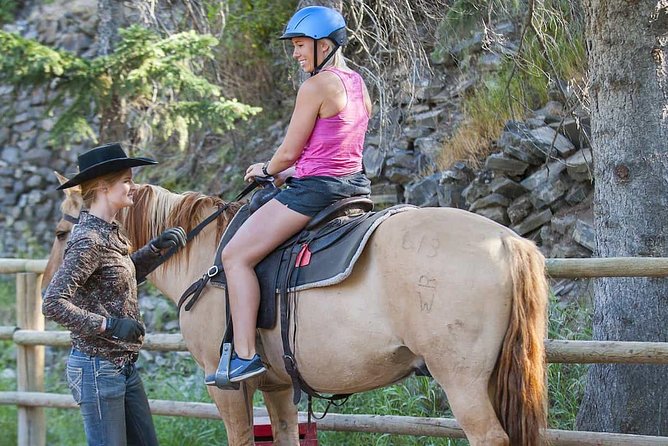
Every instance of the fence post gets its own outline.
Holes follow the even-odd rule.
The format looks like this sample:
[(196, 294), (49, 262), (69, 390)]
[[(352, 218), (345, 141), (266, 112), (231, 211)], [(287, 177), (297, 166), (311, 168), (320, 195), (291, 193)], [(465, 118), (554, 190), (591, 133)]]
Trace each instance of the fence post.
[[(44, 318), (41, 311), (41, 283), (42, 275), (33, 273), (17, 273), (16, 299), (17, 325), (20, 329), (44, 330)], [(43, 392), (44, 388), (45, 347), (41, 345), (17, 345), (17, 390)], [(44, 408), (18, 406), (18, 446), (46, 446), (46, 425)]]

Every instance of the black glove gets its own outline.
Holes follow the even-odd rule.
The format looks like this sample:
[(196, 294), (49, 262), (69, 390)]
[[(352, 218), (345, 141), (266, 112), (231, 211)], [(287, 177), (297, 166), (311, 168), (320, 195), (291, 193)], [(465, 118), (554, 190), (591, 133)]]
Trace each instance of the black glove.
[(175, 247), (184, 247), (186, 244), (186, 234), (182, 227), (175, 227), (167, 229), (160, 235), (149, 242), (151, 249), (155, 252), (159, 252), (163, 250)]
[(113, 339), (117, 339), (129, 342), (137, 342), (140, 337), (145, 335), (145, 330), (143, 325), (139, 322), (133, 319), (127, 318), (118, 318), (108, 317), (107, 319), (105, 333), (109, 333)]

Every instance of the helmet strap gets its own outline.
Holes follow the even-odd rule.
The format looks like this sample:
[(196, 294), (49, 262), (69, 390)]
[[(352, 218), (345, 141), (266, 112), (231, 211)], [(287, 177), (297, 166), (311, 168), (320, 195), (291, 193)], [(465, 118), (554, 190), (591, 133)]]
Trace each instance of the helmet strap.
[[(316, 68), (311, 72), (311, 77), (319, 73), (327, 62), (333, 57), (336, 52), (341, 46), (334, 42), (334, 48)], [(314, 39), (314, 66), (317, 61), (317, 47), (318, 39)]]

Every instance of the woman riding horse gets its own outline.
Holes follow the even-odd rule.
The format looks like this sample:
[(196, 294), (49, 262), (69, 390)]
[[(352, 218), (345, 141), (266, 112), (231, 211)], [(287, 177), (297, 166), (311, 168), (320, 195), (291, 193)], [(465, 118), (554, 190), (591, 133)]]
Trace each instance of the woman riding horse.
[[(346, 22), (339, 12), (323, 6), (311, 6), (298, 10), (290, 20), (281, 39), (290, 39), (294, 47), (293, 55), (303, 71), (312, 74), (299, 88), (293, 113), (285, 138), (269, 162), (252, 164), (246, 171), (245, 180), (252, 181), (258, 176), (275, 176), (280, 183), (285, 180), (287, 187), (249, 217), (223, 250), (222, 261), (226, 274), (234, 332), (234, 352), (229, 367), (229, 381), (238, 382), (263, 373), (266, 369), (256, 351), (256, 323), (260, 298), (260, 290), (254, 268), (265, 257), (289, 238), (304, 228), (313, 216), (337, 200), (354, 196), (369, 196), (370, 182), (363, 172), (362, 161), (363, 144), (371, 110), (371, 102), (362, 77), (347, 67), (340, 48), (346, 43)], [(216, 385), (215, 375), (210, 375), (205, 378), (208, 385)], [(221, 361), (217, 373), (222, 373), (226, 365)]]

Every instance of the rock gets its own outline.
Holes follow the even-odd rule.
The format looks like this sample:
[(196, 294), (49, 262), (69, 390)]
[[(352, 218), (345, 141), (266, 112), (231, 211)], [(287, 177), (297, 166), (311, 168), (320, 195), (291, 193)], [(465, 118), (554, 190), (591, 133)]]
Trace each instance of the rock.
[(489, 184), (485, 184), (476, 179), (469, 184), (462, 192), (462, 194), (468, 204), (471, 204), (481, 197), (488, 195), (491, 191)]
[(567, 171), (570, 177), (577, 181), (593, 180), (593, 157), (591, 149), (581, 149), (566, 160), (566, 165)]
[(529, 165), (527, 162), (511, 157), (503, 153), (495, 153), (488, 157), (485, 163), (485, 168), (507, 174), (507, 175), (516, 176), (522, 175), (526, 170)]
[(406, 186), (405, 191), (405, 195), (406, 203), (413, 204), (421, 207), (434, 206), (438, 206), (438, 187), (441, 174), (437, 173), (421, 179)]
[(477, 210), (493, 206), (507, 208), (510, 203), (510, 199), (500, 194), (493, 193), (479, 199), (472, 203), (469, 209), (472, 212), (477, 212)]
[(383, 168), (385, 157), (385, 153), (380, 149), (376, 146), (366, 146), (363, 152), (363, 158), (364, 168), (368, 177), (372, 179), (380, 177)]
[(562, 135), (557, 133), (555, 130), (548, 126), (545, 126), (531, 131), (531, 140), (545, 152), (551, 155), (556, 154), (563, 158), (570, 156), (576, 149), (572, 142)]
[(532, 190), (545, 183), (554, 182), (565, 169), (565, 164), (556, 161), (549, 164), (545, 167), (533, 173), (533, 174), (521, 181), (521, 185), (527, 189)]
[(488, 52), (482, 54), (478, 61), (478, 66), (481, 70), (490, 72), (494, 72), (498, 70), (503, 62), (502, 54), (494, 53), (486, 53)]
[(397, 184), (404, 184), (413, 180), (416, 175), (417, 160), (415, 158), (413, 153), (405, 150), (394, 150), (392, 154), (386, 159), (384, 177)]
[(530, 215), (520, 223), (511, 227), (515, 232), (522, 236), (538, 228), (544, 224), (550, 221), (553, 215), (551, 209), (547, 209), (535, 212)]
[(420, 86), (416, 88), (415, 95), (416, 99), (424, 101), (428, 101), (435, 96), (444, 89), (444, 85), (439, 82), (433, 82), (425, 85)]
[(575, 223), (577, 219), (574, 215), (566, 215), (562, 216), (553, 218), (550, 225), (552, 229), (560, 235), (564, 235), (568, 234)]
[(51, 155), (50, 151), (44, 148), (35, 147), (26, 151), (23, 155), (23, 160), (32, 162), (49, 160)]
[(443, 143), (432, 137), (423, 137), (415, 139), (414, 144), (414, 151), (427, 156), (432, 161), (436, 160), (440, 154), (443, 147)]
[(595, 252), (596, 244), (596, 240), (594, 230), (592, 225), (582, 220), (579, 220), (575, 223), (575, 227), (573, 233), (573, 238), (577, 243), (586, 248), (591, 252)]
[(367, 134), (365, 138), (365, 146), (370, 145), (379, 147), (381, 143), (381, 138), (380, 134), (375, 133), (373, 134)]
[(508, 206), (507, 211), (508, 216), (512, 225), (516, 225), (517, 224), (528, 216), (533, 208), (530, 197), (530, 194), (526, 194), (521, 196), (516, 199)]
[(496, 222), (506, 226), (508, 225), (509, 221), (505, 207), (495, 206), (493, 207), (488, 207), (477, 210), (476, 213)]
[(465, 186), (454, 183), (441, 183), (437, 189), (438, 201), (438, 205), (442, 207), (451, 207), (455, 208), (466, 209), (466, 203), (462, 193)]
[(550, 127), (567, 137), (574, 145), (578, 149), (586, 148), (590, 147), (590, 136), (591, 132), (590, 127), (590, 120), (588, 116), (572, 118), (567, 118), (561, 121), (550, 124)]
[(519, 146), (522, 140), (530, 137), (530, 128), (525, 123), (516, 121), (508, 121), (504, 126), (503, 132), (497, 143), (498, 147), (513, 146)]
[(465, 186), (475, 178), (475, 174), (472, 169), (462, 162), (455, 162), (451, 168), (446, 170), (442, 172), (441, 184), (457, 182), (463, 186)]
[(557, 119), (562, 119), (560, 118), (564, 113), (564, 107), (562, 103), (558, 101), (552, 101), (547, 102), (542, 108), (534, 111), (532, 113), (533, 116), (557, 117)]
[(491, 192), (503, 195), (511, 199), (514, 199), (519, 196), (527, 192), (527, 189), (519, 183), (516, 182), (508, 178), (502, 177), (498, 177), (493, 180), (490, 184)]
[(403, 136), (410, 139), (414, 140), (419, 138), (426, 137), (434, 132), (428, 127), (410, 126), (403, 129)]
[(418, 126), (434, 129), (438, 126), (440, 120), (444, 114), (444, 109), (436, 109), (425, 112), (414, 114), (409, 118), (409, 122), (413, 125)]
[(14, 147), (4, 147), (0, 155), (0, 159), (6, 162), (10, 165), (17, 165), (19, 161), (19, 154), (20, 152), (18, 148)]
[(504, 153), (513, 158), (515, 158), (528, 164), (533, 166), (537, 166), (543, 164), (546, 158), (544, 153), (538, 149), (536, 145), (527, 139), (522, 141), (519, 146), (511, 145), (507, 145), (503, 147)]
[(548, 183), (544, 183), (534, 189), (531, 193), (531, 199), (533, 206), (537, 209), (541, 209), (554, 203), (568, 191), (569, 186), (559, 178), (553, 182)]
[(461, 60), (465, 54), (476, 53), (482, 51), (482, 43), (484, 35), (481, 31), (477, 31), (470, 38), (464, 39), (459, 40), (456, 44), (451, 47), (450, 51), (456, 58)]
[(593, 186), (586, 183), (575, 183), (568, 192), (565, 196), (565, 200), (568, 204), (572, 206), (582, 202), (586, 199), (589, 194), (593, 189)]
[(31, 175), (26, 182), (26, 186), (29, 188), (36, 188), (40, 187), (45, 183), (45, 179), (39, 175)]

